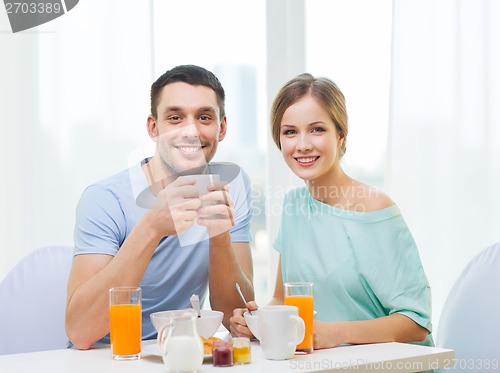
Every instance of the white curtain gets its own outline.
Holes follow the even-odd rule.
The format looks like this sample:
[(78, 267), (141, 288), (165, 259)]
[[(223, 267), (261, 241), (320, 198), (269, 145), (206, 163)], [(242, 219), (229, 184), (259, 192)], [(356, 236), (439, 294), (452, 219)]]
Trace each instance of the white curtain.
[(415, 236), (433, 292), (434, 313), (433, 318), (436, 328), (443, 304), (451, 286), (468, 261), (483, 248), (500, 239), (500, 2), (495, 0), (395, 0), (393, 12), (393, 47), (391, 101), (386, 189), (399, 205)]
[(149, 112), (149, 87), (153, 80), (152, 25), (151, 1), (135, 0), (84, 0), (65, 15), (39, 27), (16, 34), (11, 34), (6, 13), (0, 10), (0, 153), (1, 157), (0, 210), (0, 280), (22, 256), (42, 245), (65, 244), (72, 245), (75, 206), (86, 185), (126, 168), (135, 151), (146, 137), (146, 118)]

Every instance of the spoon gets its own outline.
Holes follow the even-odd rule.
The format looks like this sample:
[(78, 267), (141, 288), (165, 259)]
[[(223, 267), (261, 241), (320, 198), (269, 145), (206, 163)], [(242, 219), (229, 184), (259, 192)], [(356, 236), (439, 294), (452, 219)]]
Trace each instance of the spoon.
[[(241, 291), (241, 289), (238, 283), (236, 281), (235, 285), (238, 292), (245, 305), (246, 305), (247, 302), (244, 297)], [(252, 314), (252, 313), (249, 309), (248, 311), (251, 316)]]
[(198, 317), (201, 317), (200, 309), (200, 305), (199, 296), (195, 294), (193, 294), (190, 298), (190, 302), (192, 307), (196, 312)]

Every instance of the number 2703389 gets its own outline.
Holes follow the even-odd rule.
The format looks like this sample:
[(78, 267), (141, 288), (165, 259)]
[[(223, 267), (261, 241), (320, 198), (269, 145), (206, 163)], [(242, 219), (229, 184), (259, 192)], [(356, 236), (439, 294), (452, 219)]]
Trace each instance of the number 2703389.
[(471, 358), (469, 359), (449, 359), (445, 361), (443, 368), (453, 368), (463, 370), (472, 370), (477, 369), (497, 371), (500, 365), (498, 359), (476, 358), (478, 359)]
[(5, 4), (6, 10), (8, 14), (42, 14), (61, 13), (63, 10), (60, 3), (45, 3), (23, 2), (6, 2)]

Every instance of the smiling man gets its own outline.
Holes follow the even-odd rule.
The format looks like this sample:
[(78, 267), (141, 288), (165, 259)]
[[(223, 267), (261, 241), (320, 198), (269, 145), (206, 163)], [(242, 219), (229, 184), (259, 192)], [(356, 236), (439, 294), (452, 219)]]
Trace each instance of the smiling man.
[[(216, 153), (218, 144), (226, 135), (227, 124), (224, 108), (225, 94), (222, 86), (214, 74), (198, 66), (182, 65), (167, 71), (151, 86), (151, 112), (147, 120), (148, 134), (156, 144), (155, 155), (120, 173), (88, 187), (80, 199), (76, 213), (74, 261), (68, 284), (68, 297), (66, 315), (66, 331), (71, 343), (79, 349), (87, 349), (97, 342), (109, 343), (109, 310), (108, 289), (118, 286), (141, 286), (143, 294), (143, 339), (156, 338), (156, 333), (148, 316), (155, 311), (188, 308), (191, 294), (199, 294), (201, 302), (205, 299), (208, 285), (211, 308), (224, 312), (224, 323), (226, 327), (233, 309), (241, 305), (234, 286), (237, 281), (248, 296), (253, 298), (253, 275), (249, 231), (251, 196), (249, 179), (237, 165), (210, 162)], [(195, 180), (179, 175), (218, 174), (223, 183), (213, 186), (208, 194), (200, 196), (195, 186)]]

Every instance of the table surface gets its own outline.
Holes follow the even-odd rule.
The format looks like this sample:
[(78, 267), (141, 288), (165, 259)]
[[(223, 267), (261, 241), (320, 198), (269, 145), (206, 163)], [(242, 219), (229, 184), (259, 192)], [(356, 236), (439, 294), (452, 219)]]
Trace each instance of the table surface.
[[(355, 372), (415, 372), (424, 370), (441, 368), (452, 364), (454, 357), (454, 350), (399, 343), (389, 343), (341, 346), (331, 349), (317, 350), (307, 355), (295, 355), (292, 360), (275, 361), (264, 359), (259, 342), (251, 341), (252, 363), (247, 365), (237, 365), (227, 368), (213, 367), (211, 359), (206, 359), (199, 373), (216, 372), (221, 373), (221, 368), (226, 373), (253, 372), (271, 372), (275, 373), (290, 372)], [(125, 373), (156, 372), (166, 373), (166, 368), (161, 357), (157, 355), (158, 350), (155, 341), (143, 341), (141, 359), (133, 361), (116, 361), (111, 358), (110, 346), (101, 346), (85, 351), (79, 351), (75, 349), (56, 350), (0, 356), (0, 372), (5, 373), (23, 373), (27, 372), (76, 373), (102, 372)]]

